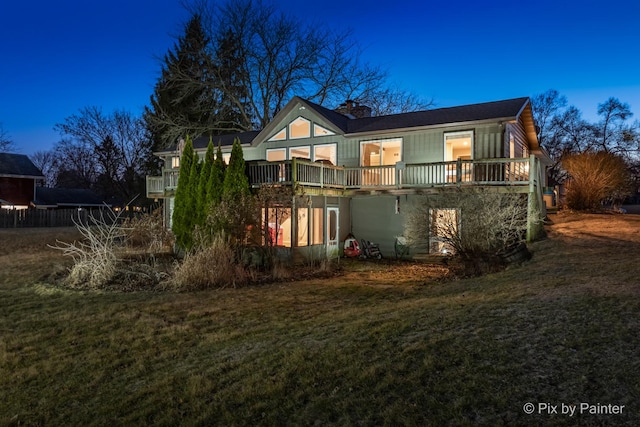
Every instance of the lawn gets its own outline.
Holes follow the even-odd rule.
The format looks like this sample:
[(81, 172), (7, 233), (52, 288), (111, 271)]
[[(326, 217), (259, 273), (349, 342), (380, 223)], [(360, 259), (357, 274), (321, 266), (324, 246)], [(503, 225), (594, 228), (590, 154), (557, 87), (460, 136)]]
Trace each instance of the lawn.
[[(64, 268), (66, 260), (42, 243), (73, 234), (73, 230), (0, 230), (0, 425), (395, 425), (640, 425), (640, 215), (554, 215), (548, 238), (530, 245), (535, 256), (526, 264), (480, 278), (439, 281), (443, 267), (354, 261), (346, 264), (342, 275), (329, 279), (313, 279), (243, 288), (184, 293), (138, 292), (126, 293), (71, 291), (49, 285), (48, 275)], [(532, 403), (533, 415), (524, 413), (525, 404)], [(619, 414), (588, 413), (614, 411), (617, 404)], [(575, 410), (573, 416), (561, 412)]]

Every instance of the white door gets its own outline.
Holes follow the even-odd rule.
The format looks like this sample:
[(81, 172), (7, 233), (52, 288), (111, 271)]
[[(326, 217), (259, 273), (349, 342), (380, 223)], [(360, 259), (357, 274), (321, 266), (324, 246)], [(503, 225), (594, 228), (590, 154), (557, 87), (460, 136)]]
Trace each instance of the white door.
[(331, 259), (339, 257), (339, 208), (335, 207), (327, 207), (326, 210), (327, 215), (326, 228), (326, 234), (327, 258)]

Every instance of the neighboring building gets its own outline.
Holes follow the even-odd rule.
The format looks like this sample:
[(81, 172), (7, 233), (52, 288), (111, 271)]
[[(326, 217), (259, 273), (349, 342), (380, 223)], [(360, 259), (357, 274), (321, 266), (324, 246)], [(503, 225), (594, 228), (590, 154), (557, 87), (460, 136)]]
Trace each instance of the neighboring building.
[(92, 191), (87, 189), (50, 188), (46, 187), (36, 187), (36, 196), (32, 204), (35, 207), (39, 209), (58, 209), (81, 208), (87, 209), (100, 208), (107, 206), (102, 198)]
[[(392, 254), (396, 237), (403, 234), (406, 209), (421, 195), (439, 188), (456, 188), (462, 186), (480, 186), (527, 194), (531, 213), (536, 209), (544, 211), (542, 191), (546, 183), (545, 169), (550, 160), (538, 144), (529, 98), (523, 98), (376, 117), (371, 117), (369, 108), (349, 100), (334, 111), (295, 96), (262, 131), (213, 137), (214, 144), (219, 144), (228, 157), (234, 138), (242, 143), (250, 184), (255, 188), (268, 182), (294, 186), (297, 195), (277, 222), (269, 225), (277, 235), (277, 244), (302, 251), (321, 250), (335, 256), (348, 234), (376, 242), (385, 254)], [(165, 220), (170, 224), (181, 151), (176, 149), (155, 153), (164, 159), (163, 177), (147, 177), (147, 197), (165, 200)], [(209, 137), (194, 140), (194, 149), (203, 158)], [(532, 220), (528, 239), (536, 238)]]
[(38, 182), (45, 179), (42, 173), (26, 155), (6, 153), (0, 153), (0, 207), (14, 209), (27, 209), (35, 198), (36, 186)]

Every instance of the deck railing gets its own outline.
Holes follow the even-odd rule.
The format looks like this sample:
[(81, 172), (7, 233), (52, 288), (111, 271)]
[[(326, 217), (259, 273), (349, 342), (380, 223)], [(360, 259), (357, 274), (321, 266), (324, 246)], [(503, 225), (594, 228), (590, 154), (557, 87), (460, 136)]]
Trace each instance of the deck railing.
[(248, 167), (249, 182), (253, 187), (268, 183), (297, 184), (311, 187), (345, 189), (392, 188), (409, 188), (439, 186), (458, 184), (499, 185), (529, 185), (531, 162), (537, 162), (536, 157), (531, 158), (509, 159), (462, 160), (455, 161), (414, 164), (405, 164), (400, 162), (395, 165), (350, 167), (343, 167), (311, 162), (298, 159), (276, 162), (251, 162)]
[[(344, 167), (298, 159), (275, 162), (260, 161), (247, 163), (247, 173), (250, 185), (256, 187), (265, 184), (299, 185), (308, 187), (349, 190), (360, 189), (395, 189), (445, 186), (462, 184), (489, 185), (538, 185), (534, 181), (539, 180), (539, 161), (534, 155), (529, 158), (507, 159), (460, 160), (455, 161), (414, 164), (407, 164), (400, 162), (394, 165), (376, 166)], [(147, 197), (160, 197), (177, 187), (178, 169), (164, 170), (163, 177), (147, 177)]]

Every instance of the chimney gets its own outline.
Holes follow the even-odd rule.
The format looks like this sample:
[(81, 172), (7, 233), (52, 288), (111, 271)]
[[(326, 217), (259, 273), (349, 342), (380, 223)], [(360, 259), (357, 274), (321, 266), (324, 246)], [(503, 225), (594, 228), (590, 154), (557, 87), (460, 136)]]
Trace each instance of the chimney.
[(333, 110), (352, 119), (359, 118), (371, 117), (371, 108), (367, 106), (358, 104), (359, 102), (351, 100), (347, 100), (337, 108)]

